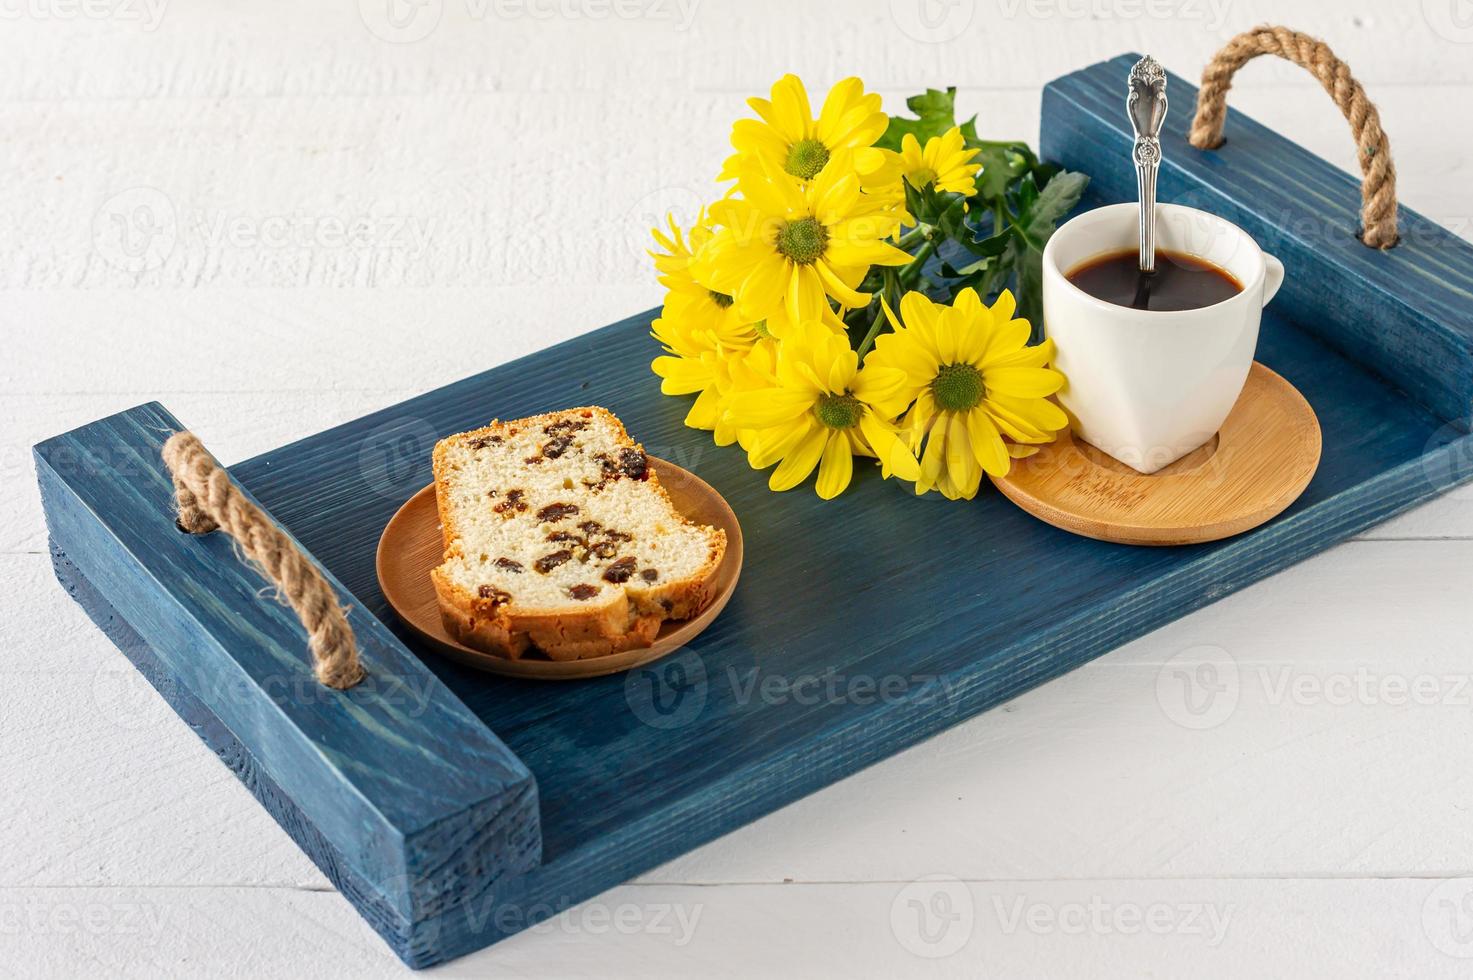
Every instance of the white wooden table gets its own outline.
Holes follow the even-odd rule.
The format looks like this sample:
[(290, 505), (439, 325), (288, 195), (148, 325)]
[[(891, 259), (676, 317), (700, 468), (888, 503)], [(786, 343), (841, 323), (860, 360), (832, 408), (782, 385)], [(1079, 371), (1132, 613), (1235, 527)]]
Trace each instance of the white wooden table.
[[(29, 453), (32, 442), (142, 401), (161, 398), (226, 460), (243, 458), (656, 304), (644, 232), (669, 207), (688, 215), (706, 197), (743, 99), (793, 69), (818, 89), (851, 72), (884, 94), (888, 108), (924, 86), (954, 84), (985, 135), (1036, 139), (1040, 85), (1057, 75), (1127, 50), (1147, 50), (1189, 77), (1231, 33), (1269, 19), (1327, 37), (1377, 99), (1396, 152), (1404, 201), (1467, 237), (1473, 205), (1473, 11), (1466, 0), (1319, 0), (1288, 5), (1256, 0), (609, 0), (271, 0), (5, 0), (0, 3), (0, 489), (0, 971), (8, 975), (380, 975), (404, 969), (246, 792), (89, 623), (53, 580)], [(1473, 619), (1473, 491), (1463, 490), (1234, 596), (443, 972), (503, 976), (1473, 976)], [(1291, 66), (1263, 62), (1244, 71), (1232, 102), (1346, 167), (1354, 163), (1345, 125), (1316, 84)]]

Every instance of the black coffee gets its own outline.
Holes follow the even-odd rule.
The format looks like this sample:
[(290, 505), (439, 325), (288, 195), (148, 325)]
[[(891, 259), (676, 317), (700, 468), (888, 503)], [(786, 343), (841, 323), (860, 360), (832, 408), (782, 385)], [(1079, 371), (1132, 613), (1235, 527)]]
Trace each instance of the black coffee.
[(1240, 293), (1243, 287), (1230, 273), (1195, 256), (1157, 249), (1155, 272), (1148, 274), (1140, 272), (1138, 249), (1129, 250), (1096, 256), (1067, 273), (1067, 280), (1094, 297), (1120, 306), (1156, 311), (1182, 311), (1211, 306)]

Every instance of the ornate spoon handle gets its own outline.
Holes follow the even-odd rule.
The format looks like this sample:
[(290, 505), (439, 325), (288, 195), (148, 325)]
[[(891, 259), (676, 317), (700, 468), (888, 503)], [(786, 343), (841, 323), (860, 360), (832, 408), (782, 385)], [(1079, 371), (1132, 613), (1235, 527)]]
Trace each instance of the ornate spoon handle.
[(1139, 266), (1142, 271), (1149, 273), (1155, 270), (1155, 214), (1157, 177), (1161, 156), (1159, 134), (1167, 112), (1166, 75), (1160, 64), (1147, 54), (1133, 67), (1130, 74), (1127, 107), (1135, 134), (1133, 156), (1137, 177), (1140, 212), (1139, 229), (1140, 251)]

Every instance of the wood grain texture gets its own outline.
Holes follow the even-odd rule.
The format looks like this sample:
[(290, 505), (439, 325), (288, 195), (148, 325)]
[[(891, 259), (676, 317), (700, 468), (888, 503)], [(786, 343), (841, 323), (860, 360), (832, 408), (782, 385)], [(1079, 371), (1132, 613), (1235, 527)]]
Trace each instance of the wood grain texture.
[[(395, 48), (367, 37), (352, 4), (255, 3), (248, 6), (172, 3), (158, 33), (92, 20), (6, 20), (0, 153), (12, 182), (0, 209), (8, 366), (3, 405), (8, 506), (0, 516), (7, 570), (5, 756), (5, 909), (86, 910), (133, 902), (165, 916), (166, 933), (0, 933), (7, 959), (22, 973), (196, 974), (205, 968), (283, 977), (401, 972), (338, 896), (157, 698), (139, 696), (143, 719), (121, 720), (85, 691), (134, 676), (51, 580), (28, 445), (52, 433), (156, 396), (208, 434), (224, 460), (242, 459), (649, 306), (659, 298), (642, 255), (647, 194), (675, 207), (706, 193), (741, 101), (792, 69), (819, 86), (853, 72), (884, 90), (887, 109), (924, 85), (961, 84), (958, 102), (989, 136), (1037, 134), (1037, 85), (1082, 64), (1145, 45), (1188, 78), (1227, 35), (1285, 11), (1263, 0), (1168, 17), (1132, 4), (977, 4), (968, 31), (944, 44), (897, 35), (889, 2), (703, 2), (691, 33), (614, 22), (458, 20), (454, 1), (432, 39)], [(1467, 872), (1468, 711), (1456, 707), (1306, 706), (1269, 701), (1251, 684), (1232, 723), (1206, 734), (1166, 722), (1152, 693), (1162, 659), (1197, 642), (1223, 643), (1244, 666), (1328, 677), (1363, 666), (1387, 676), (1465, 671), (1467, 543), (1419, 540), (1347, 546), (1177, 622), (1091, 665), (653, 872), (660, 881), (702, 883), (675, 893), (626, 887), (453, 969), (454, 975), (643, 976), (759, 971), (856, 976), (995, 974), (1137, 976), (1144, 972), (1463, 975), (1465, 964), (1429, 946), (1418, 918), (1435, 881)], [(1321, 0), (1293, 5), (1294, 24), (1331, 38), (1374, 91), (1397, 145), (1408, 203), (1466, 235), (1473, 171), (1468, 141), (1448, 138), (1469, 116), (1470, 49), (1435, 34), (1417, 4)], [(898, 883), (938, 870), (981, 881), (1019, 880), (1003, 897), (1085, 902), (1125, 879), (1134, 902), (1205, 898), (1237, 907), (1228, 943), (1210, 956), (1188, 937), (1005, 934), (978, 892), (984, 922), (967, 953), (940, 962), (899, 955), (887, 921)], [(434, 241), (421, 262), (402, 262), (380, 249), (284, 248), (210, 237), (218, 220), (352, 217), (372, 211), (432, 222)], [(101, 202), (138, 183), (164, 190), (188, 235), (166, 267), (132, 277), (96, 260), (89, 227)], [(1311, 81), (1264, 64), (1234, 86), (1234, 103), (1352, 171), (1343, 123)], [(665, 899), (707, 904), (695, 943), (578, 929), (581, 912)], [(1377, 537), (1467, 537), (1473, 517), (1466, 487), (1365, 533)], [(567, 249), (594, 249), (569, 274)], [(447, 345), (469, 351), (463, 364), (444, 360)], [(548, 230), (528, 241), (528, 213)]]
[[(484, 946), (1059, 673), (1467, 478), (1467, 439), (1275, 311), (1265, 317), (1260, 357), (1295, 383), (1320, 413), (1326, 444), (1325, 462), (1307, 492), (1286, 514), (1250, 535), (1212, 545), (1144, 552), (1075, 538), (1034, 521), (995, 495), (963, 507), (916, 499), (866, 473), (840, 502), (825, 504), (804, 492), (773, 496), (736, 451), (711, 448), (706, 435), (682, 428), (683, 402), (660, 396), (647, 371), (647, 313), (232, 467), (233, 474), (355, 595), (365, 615), (387, 618), (372, 566), (378, 531), (407, 496), (428, 481), (428, 449), (437, 437), (484, 422), (592, 400), (617, 412), (650, 450), (698, 471), (735, 506), (747, 531), (749, 574), (726, 613), (685, 651), (626, 677), (550, 687), (487, 677), (431, 657), (428, 664), (537, 776), (544, 863), (483, 893), (467, 889), (424, 918), (410, 961), (421, 964)], [(831, 676), (858, 679), (889, 696), (813, 703), (744, 685), (754, 669), (790, 679)], [(1048, 126), (1069, 126), (1073, 117), (1061, 112)]]
[[(803, 493), (772, 494), (738, 452), (711, 448), (706, 434), (683, 428), (684, 402), (660, 396), (643, 363), (652, 354), (646, 313), (231, 468), (376, 615), (389, 615), (372, 567), (378, 530), (399, 505), (373, 461), (388, 453), (400, 461), (405, 494), (429, 479), (428, 450), (438, 436), (502, 418), (593, 400), (616, 412), (651, 451), (682, 461), (717, 488), (743, 519), (748, 572), (725, 614), (684, 652), (629, 675), (555, 687), (498, 680), (431, 657), (428, 662), (536, 773), (543, 806), (544, 865), (499, 891), (497, 923), (526, 921), (526, 910), (586, 897), (1097, 655), (1117, 644), (1226, 594), (1469, 477), (1467, 439), (1271, 310), (1265, 313), (1259, 357), (1291, 380), (1318, 409), (1326, 446), (1324, 461), (1306, 493), (1276, 521), (1231, 541), (1173, 549), (1134, 549), (1081, 539), (1041, 524), (995, 494), (961, 507), (914, 497), (867, 472), (837, 505)], [(891, 687), (893, 696), (814, 705), (743, 686), (755, 670), (789, 678), (836, 676)], [(461, 921), (442, 934), (446, 956), (497, 940), (503, 933)], [(967, 568), (959, 577), (926, 570)], [(947, 711), (933, 710), (945, 690)]]
[[(1360, 181), (1292, 142), (1293, 123), (1276, 133), (1230, 107), (1223, 146), (1213, 151), (1196, 150), (1185, 139), (1193, 114), (1179, 109), (1168, 116), (1161, 135), (1163, 157), (1157, 199), (1210, 211), (1240, 226), (1285, 264), (1286, 278), (1274, 307), (1325, 342), (1386, 378), (1439, 416), (1467, 430), (1473, 423), (1473, 248), (1409, 208), (1398, 208), (1401, 242), (1391, 250), (1368, 249), (1359, 240)], [(1041, 152), (1047, 158), (1092, 173), (1092, 194), (1103, 200), (1131, 200), (1135, 184), (1129, 168), (1116, 164), (1131, 143), (1131, 130), (1119, 104), (1123, 82), (1136, 55), (1124, 55), (1065, 76), (1045, 87)], [(1169, 74), (1168, 93), (1175, 106), (1193, 105), (1198, 89), (1180, 77)], [(1048, 125), (1048, 120), (1066, 116), (1069, 125)], [(1319, 111), (1335, 115), (1328, 99)]]
[(174, 527), (172, 487), (159, 455), (164, 440), (183, 427), (159, 406), (142, 406), (37, 445), (37, 471), (59, 575), (97, 623), (116, 629), (152, 684), (170, 692), (178, 710), (334, 881), (339, 880), (375, 927), (409, 963), (423, 956), (426, 923), (450, 905), (536, 864), (540, 853), (536, 785), (530, 773), (429, 671), (361, 607), (348, 610), (368, 679), (346, 692), (318, 685), (302, 645), (301, 628), (288, 608), (273, 601), (257, 570), (242, 565), (225, 535), (187, 536)]
[(992, 483), (1021, 508), (1055, 527), (1102, 541), (1136, 545), (1174, 546), (1219, 540), (1249, 530), (1278, 515), (1299, 496), (1312, 478), (1321, 455), (1321, 434), (1312, 408), (1292, 386), (1261, 364), (1255, 362), (1230, 416), (1210, 442), (1152, 474), (1141, 474), (1066, 431), (1032, 457), (1016, 461), (1006, 477), (992, 477)]

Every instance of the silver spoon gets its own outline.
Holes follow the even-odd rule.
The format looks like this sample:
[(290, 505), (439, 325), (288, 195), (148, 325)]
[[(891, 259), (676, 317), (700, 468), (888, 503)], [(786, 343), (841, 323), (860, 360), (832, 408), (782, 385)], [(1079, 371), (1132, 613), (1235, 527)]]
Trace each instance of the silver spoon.
[(1134, 65), (1130, 73), (1127, 108), (1135, 134), (1133, 156), (1137, 177), (1140, 208), (1139, 225), (1139, 268), (1143, 274), (1138, 285), (1135, 306), (1144, 309), (1149, 301), (1149, 276), (1155, 272), (1155, 214), (1157, 177), (1161, 156), (1159, 134), (1167, 114), (1166, 75), (1160, 64), (1148, 55)]

